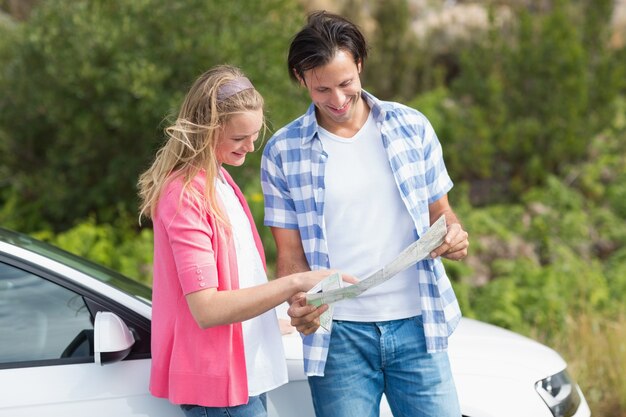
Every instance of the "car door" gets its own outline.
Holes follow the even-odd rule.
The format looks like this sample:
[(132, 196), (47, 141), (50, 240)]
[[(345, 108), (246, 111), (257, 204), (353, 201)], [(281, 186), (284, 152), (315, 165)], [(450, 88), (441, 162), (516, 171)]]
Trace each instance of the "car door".
[[(0, 417), (14, 417), (38, 415), (63, 416), (163, 416), (182, 415), (179, 408), (164, 400), (152, 397), (148, 391), (150, 360), (149, 339), (149, 321), (111, 302), (105, 297), (86, 288), (76, 286), (60, 277), (22, 261), (8, 258), (0, 258)], [(121, 317), (134, 334), (137, 341), (128, 357), (122, 361), (101, 366), (94, 363), (93, 342), (94, 318), (96, 311), (112, 311)]]

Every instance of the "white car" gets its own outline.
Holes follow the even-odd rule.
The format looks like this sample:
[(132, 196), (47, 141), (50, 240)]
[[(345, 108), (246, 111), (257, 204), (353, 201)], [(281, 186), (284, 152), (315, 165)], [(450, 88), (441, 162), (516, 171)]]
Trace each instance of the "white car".
[[(15, 417), (39, 415), (71, 417), (182, 416), (181, 409), (164, 400), (149, 395), (151, 293), (149, 288), (102, 267), (26, 236), (0, 228), (0, 417)], [(588, 417), (590, 411), (582, 393), (566, 372), (566, 363), (556, 352), (536, 342), (503, 329), (473, 320), (464, 319), (450, 341), (450, 355), (463, 415), (469, 417)], [(303, 372), (300, 336), (294, 332), (283, 337), (289, 372), (289, 383), (271, 392), (268, 397), (268, 410), (271, 417), (305, 417), (314, 415), (308, 386)], [(382, 401), (381, 416), (392, 416), (387, 403)]]

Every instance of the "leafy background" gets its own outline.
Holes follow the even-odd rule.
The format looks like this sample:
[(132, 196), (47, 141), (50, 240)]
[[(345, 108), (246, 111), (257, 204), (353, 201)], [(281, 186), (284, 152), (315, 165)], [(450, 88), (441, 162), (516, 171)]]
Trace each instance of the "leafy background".
[[(560, 351), (583, 390), (595, 416), (626, 416), (626, 40), (626, 2), (606, 0), (504, 0), (500, 1), (356, 0), (299, 2), (295, 0), (234, 1), (172, 0), (1, 0), (0, 11), (0, 225), (27, 233), (104, 264), (143, 282), (151, 284), (152, 234), (150, 223), (138, 226), (136, 181), (164, 139), (162, 131), (194, 78), (212, 65), (227, 62), (242, 67), (267, 100), (266, 116), (273, 130), (302, 113), (309, 103), (305, 93), (288, 80), (285, 61), (288, 43), (311, 9), (324, 8), (344, 14), (361, 24), (371, 43), (371, 59), (365, 64), (364, 88), (384, 99), (399, 100), (419, 109), (431, 120), (443, 144), (446, 163), (456, 184), (449, 197), (470, 235), (472, 252), (464, 263), (446, 263), (465, 316), (478, 318), (531, 336)], [(249, 156), (245, 166), (231, 171), (249, 199), (272, 266), (276, 251), (269, 231), (262, 224), (263, 205), (258, 176), (260, 151)]]

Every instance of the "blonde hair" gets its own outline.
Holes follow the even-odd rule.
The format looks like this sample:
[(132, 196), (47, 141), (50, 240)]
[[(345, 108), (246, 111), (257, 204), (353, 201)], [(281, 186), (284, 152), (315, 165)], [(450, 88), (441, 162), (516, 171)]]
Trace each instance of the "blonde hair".
[[(244, 75), (238, 68), (227, 65), (219, 65), (208, 70), (196, 80), (185, 97), (176, 120), (164, 130), (167, 137), (165, 144), (158, 151), (150, 168), (140, 175), (138, 185), (140, 199), (139, 220), (143, 217), (154, 218), (158, 200), (165, 185), (173, 179), (183, 177), (183, 186), (180, 198), (187, 192), (189, 197), (197, 201), (209, 212), (213, 213), (220, 222), (229, 224), (217, 203), (215, 192), (215, 180), (219, 173), (219, 164), (216, 158), (215, 149), (220, 136), (221, 130), (233, 115), (263, 109), (263, 98), (251, 85), (233, 89), (233, 84), (237, 84)], [(202, 169), (206, 172), (206, 182), (203, 196), (190, 183)]]

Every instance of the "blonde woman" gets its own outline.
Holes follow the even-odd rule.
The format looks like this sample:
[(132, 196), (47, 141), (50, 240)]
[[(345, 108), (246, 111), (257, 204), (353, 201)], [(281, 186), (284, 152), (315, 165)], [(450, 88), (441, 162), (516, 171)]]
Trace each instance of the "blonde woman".
[[(241, 192), (222, 165), (241, 166), (248, 152), (254, 151), (255, 142), (264, 126), (263, 98), (239, 69), (231, 66), (217, 66), (202, 74), (194, 83), (185, 98), (175, 122), (166, 129), (167, 141), (158, 152), (152, 165), (140, 178), (141, 216), (152, 218), (154, 230), (154, 258), (151, 393), (181, 406), (187, 416), (263, 416), (267, 415), (265, 393), (287, 382), (287, 371), (283, 355), (280, 332), (273, 308), (297, 294), (309, 289), (332, 272), (328, 270), (295, 274), (268, 282), (265, 271), (264, 252), (248, 206)], [(344, 276), (345, 281), (354, 282), (352, 277)]]

